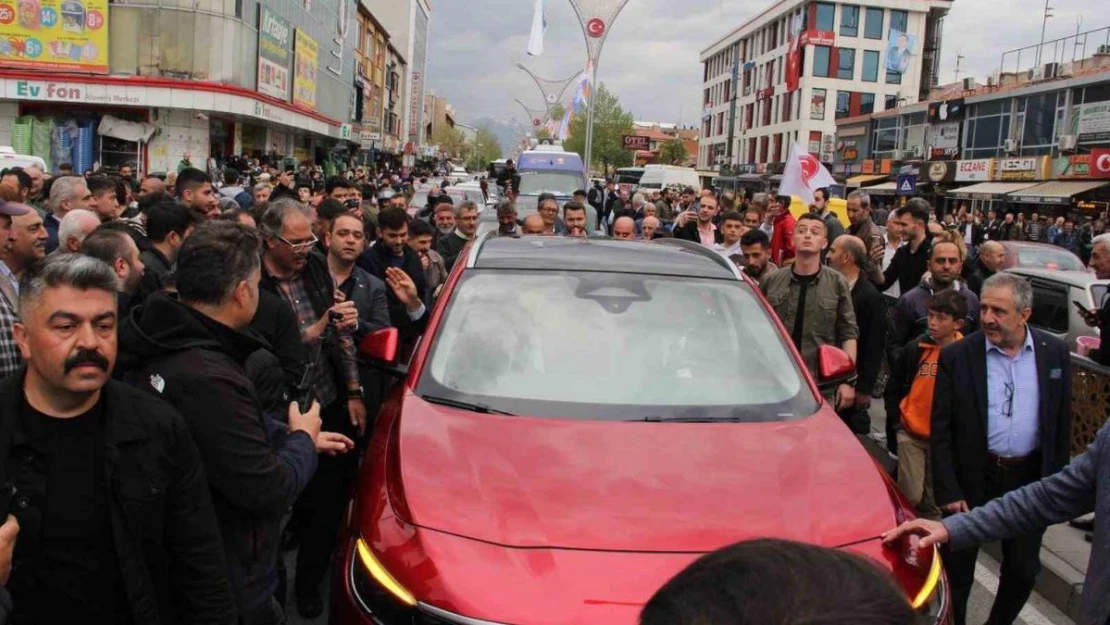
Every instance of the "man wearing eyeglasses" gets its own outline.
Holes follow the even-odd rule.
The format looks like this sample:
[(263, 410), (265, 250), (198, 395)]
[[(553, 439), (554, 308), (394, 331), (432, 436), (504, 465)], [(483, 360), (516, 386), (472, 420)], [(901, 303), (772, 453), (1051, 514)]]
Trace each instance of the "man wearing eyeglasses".
[(449, 273), (463, 249), (476, 233), (478, 225), (478, 206), (472, 201), (463, 201), (456, 211), (456, 227), (451, 233), (441, 237), (437, 243), (437, 251), (443, 258)]
[[(1071, 404), (1070, 353), (1064, 341), (1028, 325), (1033, 299), (1031, 284), (1017, 274), (997, 273), (984, 283), (980, 300), (980, 330), (942, 349), (939, 359), (931, 419), (931, 456), (936, 504), (947, 514), (967, 512), (1011, 491), (1058, 472), (1069, 461)], [(1002, 540), (1003, 559), (998, 590), (988, 623), (1002, 625), (1013, 623), (1030, 594), (1040, 569), (1039, 552), (1043, 530)], [(965, 624), (967, 600), (974, 582), (977, 546), (946, 552), (944, 560), (951, 585), (956, 625)]]
[[(365, 431), (366, 412), (352, 332), (360, 325), (356, 305), (337, 289), (325, 258), (313, 250), (318, 241), (303, 205), (291, 198), (282, 198), (272, 203), (258, 224), (264, 240), (260, 288), (280, 296), (293, 311), (304, 343), (311, 348), (325, 337), (331, 317), (336, 317), (335, 341), (324, 347), (326, 357), (322, 358), (311, 382), (320, 405), (323, 430), (359, 437)], [(321, 457), (318, 469), (295, 508), (290, 527), (300, 540), (296, 574), (298, 611), (306, 618), (313, 618), (323, 611), (318, 586), (326, 573), (337, 527), (346, 501), (348, 481), (344, 469), (349, 460), (335, 457)]]
[(545, 193), (538, 196), (537, 211), (543, 220), (545, 227), (543, 235), (557, 235), (561, 236), (566, 234), (566, 227), (563, 221), (558, 217), (559, 209), (557, 198), (553, 194)]

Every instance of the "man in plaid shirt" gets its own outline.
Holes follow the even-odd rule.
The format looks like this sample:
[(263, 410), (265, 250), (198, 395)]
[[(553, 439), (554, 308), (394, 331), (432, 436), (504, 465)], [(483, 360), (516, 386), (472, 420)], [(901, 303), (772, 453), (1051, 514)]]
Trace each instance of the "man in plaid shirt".
[[(365, 432), (366, 416), (354, 342), (351, 333), (358, 323), (358, 313), (353, 302), (341, 300), (325, 259), (314, 251), (317, 239), (313, 234), (311, 221), (300, 203), (284, 198), (270, 204), (259, 225), (264, 238), (263, 273), (259, 288), (276, 293), (289, 305), (296, 317), (303, 340), (311, 353), (327, 331), (330, 317), (336, 317), (336, 342), (325, 346), (322, 360), (312, 381), (320, 407), (324, 430), (344, 434), (356, 440)], [(327, 572), (337, 528), (357, 472), (358, 454), (353, 453), (337, 456), (320, 456), (317, 470), (295, 506), (290, 528), (300, 543), (295, 576), (298, 608), (304, 618), (313, 618), (323, 612), (319, 586)]]
[[(16, 294), (6, 278), (0, 278), (0, 314), (0, 379), (5, 378), (19, 371), (23, 364), (12, 331), (13, 325), (18, 319), (15, 306), (16, 300)], [(26, 205), (0, 201), (0, 246), (5, 248), (11, 245), (13, 236), (12, 229), (12, 217), (26, 215), (30, 210)]]

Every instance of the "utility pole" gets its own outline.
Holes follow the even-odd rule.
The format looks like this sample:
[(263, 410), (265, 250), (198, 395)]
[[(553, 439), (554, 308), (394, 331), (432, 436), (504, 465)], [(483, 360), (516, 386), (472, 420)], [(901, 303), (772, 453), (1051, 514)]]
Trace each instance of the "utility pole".
[(956, 66), (954, 74), (955, 82), (959, 83), (959, 75), (962, 73), (960, 68), (962, 60), (965, 58), (962, 54), (962, 48), (957, 53), (956, 62)]

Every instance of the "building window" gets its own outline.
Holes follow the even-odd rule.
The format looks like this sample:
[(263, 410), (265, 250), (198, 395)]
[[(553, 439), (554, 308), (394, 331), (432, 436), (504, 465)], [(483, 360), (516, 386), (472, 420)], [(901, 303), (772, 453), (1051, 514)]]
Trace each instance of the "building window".
[(875, 94), (865, 93), (860, 94), (860, 114), (870, 114), (874, 112)]
[(850, 48), (839, 48), (838, 53), (838, 57), (837, 78), (851, 80), (854, 78), (854, 68), (855, 50)]
[(813, 76), (818, 77), (830, 77), (830, 56), (831, 48), (827, 46), (814, 46), (814, 51)]
[(867, 8), (865, 15), (864, 38), (882, 40), (883, 34), (884, 10), (880, 8)]
[(846, 91), (838, 91), (837, 94), (835, 118), (838, 119), (849, 117), (851, 93)]
[(842, 5), (841, 9), (840, 36), (857, 37), (859, 24), (860, 8), (856, 6), (848, 5)]
[(826, 89), (812, 89), (811, 104), (810, 119), (813, 120), (823, 121), (825, 118), (826, 96)]
[(897, 95), (886, 95), (884, 105), (884, 110), (888, 110), (893, 109), (897, 107)]
[(891, 30), (897, 30), (903, 32), (907, 32), (908, 24), (908, 14), (906, 11), (898, 10), (891, 10), (891, 17), (890, 26)]
[(816, 3), (816, 17), (815, 30), (820, 31), (830, 32), (834, 31), (835, 15), (835, 4)]
[(863, 56), (862, 81), (867, 82), (878, 82), (879, 57), (880, 52), (868, 50), (863, 52)]

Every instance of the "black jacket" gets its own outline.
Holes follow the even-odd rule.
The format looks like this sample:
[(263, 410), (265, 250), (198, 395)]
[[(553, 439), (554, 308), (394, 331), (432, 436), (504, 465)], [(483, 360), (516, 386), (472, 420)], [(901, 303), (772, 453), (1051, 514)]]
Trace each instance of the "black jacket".
[[(420, 319), (414, 320), (410, 319), (407, 308), (396, 296), (391, 289), (387, 289), (390, 325), (399, 329), (402, 344), (412, 344), (424, 332), (430, 311), (426, 310)], [(385, 281), (385, 270), (392, 265), (394, 256), (391, 249), (386, 245), (379, 243), (367, 249), (358, 259), (357, 265), (371, 275)], [(406, 245), (403, 249), (403, 257), (400, 261), (400, 267), (414, 282), (421, 301), (427, 301), (427, 281), (419, 255)]]
[(465, 239), (459, 235), (457, 231), (453, 231), (439, 238), (436, 244), (436, 251), (443, 257), (446, 269), (450, 272), (463, 250), (471, 240)]
[(927, 269), (928, 258), (932, 241), (932, 235), (929, 233), (915, 252), (911, 250), (911, 244), (908, 242), (897, 249), (887, 269), (883, 272), (884, 282), (878, 287), (883, 293), (896, 283), (900, 286), (900, 293), (905, 293), (917, 286)]
[(856, 391), (870, 396), (882, 366), (887, 341), (889, 320), (887, 312), (886, 298), (878, 290), (865, 276), (861, 275), (853, 287), (851, 292), (859, 333), (857, 356), (857, 376)]
[[(167, 403), (116, 381), (109, 381), (102, 390), (106, 426), (104, 442), (112, 534), (133, 622), (147, 624), (235, 624), (237, 619), (220, 537), (200, 455), (181, 415)], [(37, 565), (29, 556), (42, 534), (40, 505), (44, 498), (45, 476), (38, 451), (31, 447), (20, 420), (23, 371), (0, 382), (0, 481), (15, 488), (18, 493), (10, 508), (21, 526), (13, 558), (13, 572), (7, 586), (19, 606), (20, 571)]]
[(983, 243), (986, 232), (982, 225), (972, 223), (971, 224), (965, 223), (960, 223), (957, 229), (961, 236), (966, 242), (966, 231), (969, 224), (972, 230), (972, 247), (978, 247)]
[(978, 297), (981, 295), (982, 284), (995, 273), (985, 266), (978, 257), (976, 260), (965, 264), (964, 269), (962, 273), (968, 289)]
[(128, 381), (165, 399), (186, 417), (186, 422), (202, 456), (225, 548), (232, 588), (242, 611), (257, 607), (272, 595), (277, 586), (276, 571), (282, 516), (297, 498), (316, 468), (316, 452), (310, 437), (304, 432), (289, 433), (285, 426), (266, 416), (245, 367), (250, 356), (269, 347), (249, 331), (237, 332), (163, 294), (155, 296), (121, 329), (120, 348), (136, 354), (140, 363)]
[(1100, 334), (1104, 342), (1100, 344), (1099, 348), (1090, 352), (1089, 357), (1097, 363), (1103, 366), (1110, 366), (1110, 297), (1104, 296), (1102, 306), (1099, 312), (1099, 324)]
[[(682, 228), (676, 227), (672, 230), (674, 238), (690, 241), (697, 243), (701, 243), (701, 239), (698, 227), (698, 219), (689, 219)], [(719, 243), (723, 242), (723, 236), (719, 228), (714, 230), (714, 242)]]
[[(943, 348), (940, 354), (931, 417), (931, 456), (936, 503), (941, 506), (963, 500), (972, 508), (986, 503), (985, 475), (988, 463), (988, 390), (986, 372), (986, 338), (982, 332), (976, 332)], [(1033, 337), (1039, 385), (1039, 409), (1041, 477), (1058, 472), (1069, 460), (1071, 425), (1071, 361), (1067, 345), (1058, 338), (1027, 326)]]
[(250, 328), (265, 340), (278, 360), (288, 388), (293, 389), (300, 383), (308, 357), (308, 350), (302, 340), (296, 315), (283, 297), (267, 290), (259, 289), (259, 304)]
[(1001, 229), (1004, 222), (1002, 219), (994, 219), (986, 223), (985, 230), (985, 238), (989, 240), (996, 241), (1003, 240), (1001, 236)]

